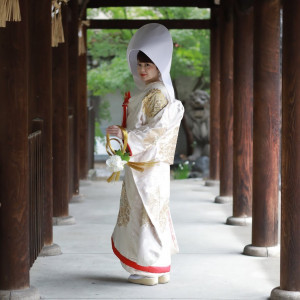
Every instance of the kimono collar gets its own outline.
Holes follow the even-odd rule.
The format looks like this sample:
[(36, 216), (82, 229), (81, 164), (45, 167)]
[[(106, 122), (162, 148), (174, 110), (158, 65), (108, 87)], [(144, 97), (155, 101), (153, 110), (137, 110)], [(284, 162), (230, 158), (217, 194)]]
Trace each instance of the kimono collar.
[(152, 60), (159, 70), (161, 74), (161, 79), (167, 89), (169, 95), (171, 99), (174, 99), (174, 91), (170, 75), (170, 71), (172, 59), (173, 46), (173, 42), (170, 34), (167, 28), (161, 24), (155, 23), (151, 23), (141, 27), (134, 35), (131, 40), (128, 46), (127, 53), (127, 58), (130, 69), (137, 87), (142, 90), (145, 88), (145, 83), (141, 79), (138, 74), (137, 69), (137, 53), (140, 51), (144, 52), (148, 57)]

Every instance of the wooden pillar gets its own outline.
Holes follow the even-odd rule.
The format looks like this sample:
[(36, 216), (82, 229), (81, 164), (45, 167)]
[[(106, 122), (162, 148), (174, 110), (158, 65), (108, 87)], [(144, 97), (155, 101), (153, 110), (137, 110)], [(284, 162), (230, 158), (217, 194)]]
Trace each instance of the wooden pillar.
[[(79, 120), (79, 138), (80, 136), (79, 142), (80, 164), (80, 179), (86, 179), (88, 171), (88, 121), (87, 116), (88, 118), (87, 101), (87, 58), (86, 54), (83, 54), (78, 57), (78, 83), (79, 105), (79, 113), (80, 111)], [(83, 26), (82, 31), (84, 39), (86, 49), (87, 49), (86, 36), (86, 26)]]
[(210, 171), (209, 180), (207, 180), (205, 184), (208, 186), (213, 186), (219, 183), (219, 159), (220, 125), (220, 8), (217, 6), (212, 9), (211, 14), (211, 21), (212, 23), (210, 41), (210, 64), (211, 72), (210, 95)]
[(53, 110), (53, 193), (53, 209), (54, 223), (55, 225), (74, 223), (74, 218), (69, 215), (69, 139), (68, 116), (68, 41), (67, 28), (68, 30), (67, 14), (68, 6), (62, 4), (62, 20), (65, 39), (65, 43), (62, 43), (57, 47), (52, 48), (52, 80)]
[(253, 123), (253, 208), (252, 231), (252, 245), (245, 246), (244, 253), (248, 255), (261, 256), (270, 256), (278, 254), (278, 194), (280, 135), (280, 27), (280, 0), (254, 0), (254, 100)]
[[(29, 0), (20, 1), (21, 22), (7, 22), (6, 28), (0, 28), (0, 100), (1, 104), (0, 115), (0, 180), (1, 184), (0, 195), (1, 206), (0, 213), (0, 299), (16, 299), (17, 293), (22, 298), (27, 293), (35, 299), (40, 299), (37, 290), (33, 288), (30, 289), (29, 274), (29, 195), (28, 172), (29, 168), (28, 155), (28, 71), (29, 67), (28, 52), (28, 16)], [(18, 290), (16, 293), (11, 290)]]
[(235, 0), (234, 11), (234, 118), (233, 141), (233, 216), (227, 219), (227, 224), (232, 225), (246, 225), (251, 223), (252, 209), (252, 134), (253, 80), (253, 0)]
[(29, 128), (30, 134), (33, 130), (33, 124), (32, 119), (39, 118), (43, 120), (43, 128), (42, 132), (43, 140), (43, 160), (44, 182), (44, 213), (43, 217), (44, 243), (45, 246), (41, 255), (52, 255), (61, 253), (59, 246), (53, 243), (53, 227), (52, 222), (53, 212), (53, 208), (52, 151), (52, 59), (51, 36), (51, 3), (46, 0), (42, 0), (37, 2), (30, 0), (29, 20), (30, 36), (30, 56), (29, 89)]
[(283, 31), (282, 82), (282, 152), (282, 185), (281, 189), (282, 193), (281, 198), (281, 250), (280, 273), (280, 287), (272, 291), (271, 295), (271, 299), (300, 299), (300, 226), (299, 222), (300, 208), (300, 138), (300, 48), (299, 32), (300, 20), (300, 1), (284, 1), (283, 3)]
[(221, 83), (220, 91), (221, 89), (220, 104), (220, 195), (216, 197), (215, 202), (218, 203), (223, 203), (232, 201), (233, 168), (233, 0), (223, 0), (221, 6), (221, 63), (220, 77)]
[[(74, 128), (73, 153), (74, 161), (69, 163), (73, 163), (73, 174), (70, 175), (73, 176), (73, 193), (78, 196), (79, 192), (79, 122), (81, 113), (79, 109), (78, 84), (78, 14), (79, 16), (78, 7), (78, 0), (72, 0), (68, 2), (69, 9), (68, 20), (68, 31), (65, 33), (68, 34), (68, 42), (69, 48), (68, 57), (69, 79), (69, 108), (73, 111), (74, 117), (73, 121), (74, 123)], [(72, 198), (72, 195), (69, 196)]]

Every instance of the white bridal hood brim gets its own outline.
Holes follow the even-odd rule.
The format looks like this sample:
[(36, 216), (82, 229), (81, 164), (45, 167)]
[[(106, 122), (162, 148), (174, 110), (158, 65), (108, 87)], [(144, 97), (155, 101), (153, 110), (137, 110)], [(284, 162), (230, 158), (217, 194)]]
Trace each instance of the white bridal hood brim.
[(136, 84), (139, 89), (144, 89), (145, 83), (141, 79), (137, 71), (137, 53), (140, 51), (144, 52), (154, 63), (160, 71), (162, 80), (164, 84), (168, 91), (170, 98), (174, 100), (174, 91), (170, 75), (170, 71), (172, 59), (173, 45), (172, 38), (167, 28), (161, 24), (155, 23), (150, 23), (143, 26), (135, 33), (130, 42), (128, 46), (127, 53), (127, 58), (130, 69)]

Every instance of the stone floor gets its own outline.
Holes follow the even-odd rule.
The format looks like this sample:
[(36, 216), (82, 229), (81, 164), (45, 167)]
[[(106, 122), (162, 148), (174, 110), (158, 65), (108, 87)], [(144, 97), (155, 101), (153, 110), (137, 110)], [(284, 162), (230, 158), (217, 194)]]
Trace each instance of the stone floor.
[(247, 299), (255, 300), (268, 298), (272, 289), (279, 285), (279, 258), (262, 258), (246, 256), (241, 254), (245, 245), (251, 243), (251, 226), (242, 227), (225, 225), (226, 218), (232, 215), (232, 204), (214, 204), (214, 198), (218, 193), (218, 188), (204, 186), (203, 180), (189, 179), (171, 181), (171, 209), (175, 228), (181, 252), (173, 257), (172, 264), (171, 283), (150, 287), (131, 284), (127, 282), (127, 274), (122, 268), (118, 260), (111, 251), (110, 238), (117, 217), (121, 182), (107, 184), (105, 181), (82, 181), (80, 191), (84, 198), (84, 202), (70, 203), (70, 214), (76, 218), (76, 225), (54, 226), (54, 242), (60, 245), (63, 255), (48, 257), (39, 257), (31, 269), (31, 284), (39, 290), (42, 299), (177, 299), (199, 299), (212, 300)]

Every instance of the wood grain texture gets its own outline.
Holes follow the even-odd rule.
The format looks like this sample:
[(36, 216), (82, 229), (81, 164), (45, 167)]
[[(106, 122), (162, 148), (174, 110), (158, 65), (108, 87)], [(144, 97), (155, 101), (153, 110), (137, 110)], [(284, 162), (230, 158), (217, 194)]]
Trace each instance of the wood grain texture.
[(222, 8), (221, 17), (221, 65), (220, 78), (221, 82), (220, 113), (220, 196), (232, 196), (233, 174), (233, 75), (234, 77), (233, 70), (233, 0), (226, 0), (222, 1), (221, 10)]
[(261, 247), (274, 246), (278, 244), (278, 186), (279, 164), (280, 136), (281, 121), (280, 114), (280, 64), (279, 60), (280, 38), (280, 0), (258, 0), (254, 2), (254, 100), (253, 123), (253, 211), (252, 234), (252, 245)]
[[(179, 0), (166, 0), (162, 2), (163, 1), (155, 0), (149, 0), (145, 1), (145, 0), (142, 2), (143, 6), (174, 6), (185, 7), (190, 6), (192, 7), (207, 8), (215, 6), (213, 0), (183, 0), (185, 1)], [(139, 6), (141, 5), (140, 1), (132, 0), (126, 0), (128, 1), (120, 0), (101, 0), (103, 1), (95, 0), (90, 0), (87, 5), (87, 8), (111, 7), (134, 6)]]
[(282, 59), (283, 85), (282, 96), (283, 100), (282, 107), (282, 185), (281, 234), (281, 253), (280, 276), (280, 288), (289, 291), (300, 291), (300, 217), (300, 149), (300, 71), (299, 67), (300, 63), (300, 45), (299, 34), (300, 18), (299, 14), (300, 8), (300, 1), (283, 1), (283, 55)]
[[(88, 169), (88, 135), (87, 104), (87, 58), (86, 53), (78, 57), (78, 85), (79, 105), (79, 109), (80, 113), (79, 118), (79, 144), (80, 166), (80, 179), (84, 179), (87, 177)], [(84, 25), (83, 30), (83, 34), (85, 42), (86, 48), (87, 50), (86, 37), (86, 28)]]
[(212, 22), (210, 42), (210, 66), (211, 70), (210, 97), (210, 173), (209, 178), (213, 180), (219, 180), (220, 166), (219, 158), (220, 152), (219, 153), (220, 141), (220, 8), (213, 8), (211, 14), (211, 18)]
[[(118, 19), (120, 20), (107, 20), (91, 19), (89, 29), (137, 29), (149, 23), (157, 23), (157, 20), (124, 20)], [(209, 19), (202, 20), (196, 19), (185, 19), (181, 20), (179, 19), (175, 20), (175, 19), (171, 20), (161, 19), (160, 18), (159, 23), (165, 26), (169, 29), (210, 29), (211, 23)]]
[(43, 164), (44, 174), (47, 174), (44, 179), (44, 192), (45, 194), (43, 223), (44, 233), (45, 245), (51, 245), (53, 241), (52, 219), (53, 213), (53, 202), (52, 149), (52, 59), (51, 36), (51, 3), (46, 0), (42, 0), (37, 2), (30, 0), (29, 20), (30, 38), (30, 60), (29, 83), (29, 127), (30, 133), (33, 132), (32, 121), (35, 117), (43, 120)]
[(66, 35), (68, 34), (68, 43), (69, 51), (68, 55), (69, 81), (68, 80), (69, 88), (69, 108), (73, 109), (74, 123), (74, 127), (73, 131), (74, 135), (73, 148), (73, 156), (74, 160), (69, 162), (73, 164), (73, 193), (78, 195), (79, 191), (79, 128), (80, 112), (79, 108), (78, 85), (78, 18), (79, 14), (78, 5), (78, 1), (69, 1), (68, 6), (68, 30), (65, 31)]
[(7, 22), (7, 28), (0, 28), (0, 96), (1, 100), (0, 119), (0, 138), (1, 142), (0, 149), (0, 200), (1, 204), (0, 215), (0, 290), (7, 290), (20, 289), (29, 287), (29, 214), (28, 141), (28, 43), (28, 11), (29, 5), (28, 0), (20, 1), (20, 9), (22, 17), (22, 22)]
[(240, 5), (240, 0), (235, 0), (234, 13), (234, 103), (234, 117), (233, 150), (233, 217), (251, 217), (252, 213), (252, 130), (253, 124), (252, 120), (253, 102), (253, 6), (249, 5), (247, 9)]
[[(52, 84), (53, 106), (53, 216), (56, 217), (68, 216), (69, 212), (68, 208), (69, 198), (69, 137), (68, 114), (68, 46), (67, 41), (68, 35), (65, 34), (66, 43), (61, 43), (58, 47), (52, 48), (52, 78), (53, 86)], [(67, 14), (68, 6), (62, 6), (62, 16), (64, 32), (67, 32), (68, 25), (67, 20)]]

